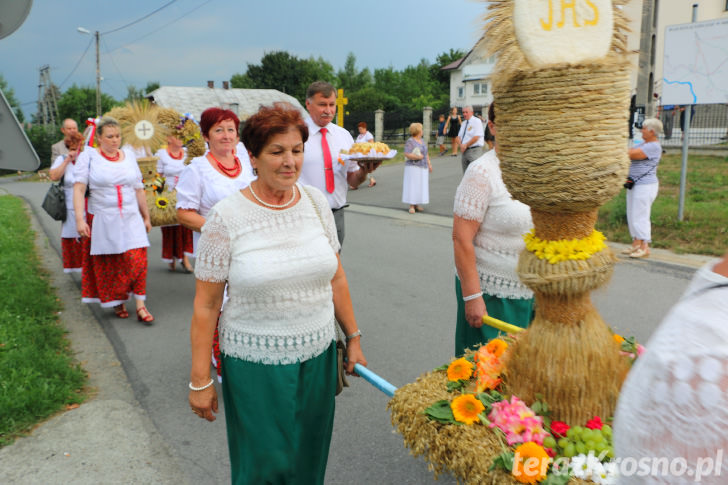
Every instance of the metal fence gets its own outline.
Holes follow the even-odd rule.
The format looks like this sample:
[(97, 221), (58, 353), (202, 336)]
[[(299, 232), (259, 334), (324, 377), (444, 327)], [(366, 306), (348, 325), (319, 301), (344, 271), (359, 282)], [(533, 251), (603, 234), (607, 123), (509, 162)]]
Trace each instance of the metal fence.
[(725, 143), (728, 139), (728, 105), (722, 104), (708, 104), (704, 105), (695, 105), (690, 108), (678, 106), (658, 106), (658, 117), (663, 123), (663, 134), (658, 137), (663, 147), (677, 147), (683, 144), (683, 125), (686, 121), (686, 109), (691, 109), (691, 120), (688, 132), (688, 141), (690, 146), (707, 146)]

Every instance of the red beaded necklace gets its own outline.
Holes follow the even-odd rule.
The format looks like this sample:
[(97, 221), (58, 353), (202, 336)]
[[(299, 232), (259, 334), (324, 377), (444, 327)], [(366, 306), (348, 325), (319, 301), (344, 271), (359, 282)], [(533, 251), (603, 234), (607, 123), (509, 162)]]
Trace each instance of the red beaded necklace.
[(179, 155), (177, 156), (173, 155), (169, 150), (169, 148), (166, 148), (167, 152), (170, 157), (175, 160), (180, 160), (183, 158), (184, 154), (184, 150), (180, 150)]
[(103, 158), (104, 158), (109, 161), (114, 162), (119, 160), (120, 158), (120, 151), (117, 150), (116, 156), (109, 156), (104, 153), (102, 149), (99, 148), (99, 151)]
[(238, 157), (234, 157), (234, 161), (235, 165), (231, 168), (226, 167), (215, 158), (211, 151), (207, 153), (216, 163), (219, 169), (227, 176), (231, 178), (237, 177), (242, 171), (242, 167)]

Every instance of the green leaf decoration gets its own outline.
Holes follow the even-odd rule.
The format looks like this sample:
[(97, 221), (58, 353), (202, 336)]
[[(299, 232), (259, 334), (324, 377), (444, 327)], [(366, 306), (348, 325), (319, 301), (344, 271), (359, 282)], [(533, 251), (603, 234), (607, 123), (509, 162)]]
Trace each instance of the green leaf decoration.
[(492, 409), (492, 404), (499, 402), (504, 400), (505, 398), (502, 394), (495, 390), (490, 390), (492, 391), (487, 391), (476, 394), (476, 396), (481, 402), (485, 407), (484, 414), (489, 415)]
[(434, 403), (424, 410), (424, 414), (430, 419), (441, 423), (450, 424), (460, 424), (455, 419), (448, 400), (441, 400)]
[(511, 451), (507, 451), (500, 454), (495, 457), (493, 462), (488, 471), (491, 471), (495, 469), (501, 469), (511, 474), (514, 464), (514, 453)]
[(444, 371), (448, 370), (449, 364), (445, 364), (441, 366), (434, 369), (433, 368), (433, 372)]
[(447, 388), (448, 392), (453, 392), (457, 390), (459, 390), (466, 386), (469, 382), (466, 380), (460, 379), (456, 381), (448, 381), (447, 384)]
[(559, 473), (557, 474), (553, 473), (549, 473), (545, 479), (539, 485), (566, 485), (570, 479), (570, 475), (567, 471), (566, 473)]

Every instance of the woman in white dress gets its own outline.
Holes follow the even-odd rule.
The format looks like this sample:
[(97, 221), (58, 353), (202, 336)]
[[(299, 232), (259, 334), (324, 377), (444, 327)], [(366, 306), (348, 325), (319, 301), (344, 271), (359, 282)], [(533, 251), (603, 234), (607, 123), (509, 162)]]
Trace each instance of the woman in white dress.
[[(180, 261), (185, 272), (191, 273), (192, 269), (188, 256), (193, 254), (193, 237), (191, 229), (178, 224), (174, 225), (161, 227), (162, 237), (162, 261), (168, 263), (170, 271), (174, 271), (176, 262)], [(182, 140), (171, 134), (167, 138), (167, 147), (158, 149), (155, 155), (158, 159), (156, 171), (165, 178), (165, 185), (168, 190), (174, 190), (179, 180), (179, 176), (185, 167), (184, 162), (186, 155)]]
[(421, 123), (412, 123), (409, 128), (410, 137), (405, 144), (404, 148), (405, 164), (404, 173), (402, 202), (409, 205), (409, 213), (413, 215), (416, 211), (423, 211), (422, 204), (429, 204), (429, 175), (432, 171), (432, 167), (429, 156), (427, 145), (422, 139), (423, 127)]
[(78, 131), (69, 138), (69, 154), (58, 156), (49, 169), (49, 178), (53, 181), (59, 181), (62, 177), (66, 203), (67, 215), (66, 220), (62, 223), (61, 234), (61, 245), (64, 273), (82, 272), (82, 244), (76, 226), (75, 213), (73, 205), (74, 168), (78, 155), (83, 148), (84, 138)]
[(222, 386), (233, 484), (285, 483), (323, 485), (333, 426), (337, 368), (335, 336), (337, 322), (346, 336), (347, 373), (353, 373), (355, 363), (366, 365), (346, 278), (338, 253), (339, 245), (333, 216), (326, 198), (316, 187), (298, 185), (308, 128), (299, 111), (288, 104), (262, 108), (246, 122), (242, 137), (259, 177), (248, 188), (236, 191), (210, 210), (199, 244), (195, 275), (197, 280), (191, 329), (191, 361), (189, 403), (195, 415), (214, 422), (219, 403), (208, 360), (226, 281), (230, 297), (219, 321), (224, 364)]
[[(238, 139), (239, 118), (231, 111), (213, 107), (206, 110), (202, 113), (200, 121), (200, 130), (210, 150), (204, 155), (193, 159), (182, 172), (176, 187), (177, 191), (177, 217), (182, 225), (193, 231), (193, 245), (195, 258), (201, 229), (205, 223), (208, 213), (215, 204), (229, 195), (247, 187), (251, 181), (251, 175), (245, 169), (244, 164), (236, 154)], [(221, 364), (217, 333), (215, 333), (215, 343), (212, 358), (213, 365), (217, 368), (218, 376), (222, 375)]]
[[(84, 250), (82, 284), (82, 300), (87, 303), (98, 302), (103, 307), (113, 307), (117, 317), (126, 318), (130, 315), (123, 304), (132, 294), (135, 298), (137, 319), (149, 325), (155, 320), (145, 305), (146, 291), (148, 231), (152, 229), (140, 170), (133, 153), (118, 149), (122, 141), (118, 122), (110, 117), (104, 117), (98, 122), (96, 134), (99, 148), (82, 151), (75, 165), (74, 175), (75, 179), (73, 199), (77, 229), (83, 240)], [(90, 190), (88, 201), (88, 213), (84, 221), (84, 196), (87, 186)]]

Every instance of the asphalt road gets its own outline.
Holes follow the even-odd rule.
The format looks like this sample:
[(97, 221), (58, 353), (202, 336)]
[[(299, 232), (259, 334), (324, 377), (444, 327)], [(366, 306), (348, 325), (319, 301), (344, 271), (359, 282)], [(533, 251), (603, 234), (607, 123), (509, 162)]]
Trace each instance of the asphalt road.
[[(397, 386), (412, 382), (418, 375), (448, 361), (452, 355), (455, 312), (453, 284), (454, 272), (450, 232), (453, 195), (461, 174), (459, 157), (433, 158), (434, 171), (431, 180), (431, 203), (424, 214), (409, 215), (400, 201), (403, 165), (384, 166), (375, 172), (377, 186), (349, 192), (351, 205), (346, 214), (347, 233), (342, 255), (370, 368)], [(150, 239), (147, 305), (157, 320), (150, 328), (132, 320), (116, 320), (110, 310), (94, 309), (95, 314), (114, 347), (138, 399), (162, 435), (178, 455), (189, 483), (221, 484), (230, 482), (223, 409), (214, 423), (204, 422), (190, 413), (186, 398), (189, 367), (189, 329), (195, 278), (181, 273), (170, 273), (161, 259), (161, 230), (153, 228)], [(337, 409), (326, 484), (448, 484), (456, 481), (447, 475), (436, 482), (422, 459), (411, 457), (390, 424), (386, 396), (358, 378), (336, 399)], [(593, 293), (593, 299), (606, 322), (622, 333), (645, 341), (684, 289), (695, 269), (650, 262), (619, 262), (610, 285)], [(0, 186), (30, 202), (43, 226), (57, 250), (60, 246), (60, 227), (38, 208), (48, 184), (5, 181)]]

